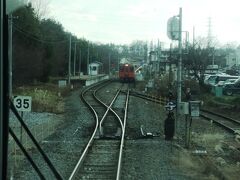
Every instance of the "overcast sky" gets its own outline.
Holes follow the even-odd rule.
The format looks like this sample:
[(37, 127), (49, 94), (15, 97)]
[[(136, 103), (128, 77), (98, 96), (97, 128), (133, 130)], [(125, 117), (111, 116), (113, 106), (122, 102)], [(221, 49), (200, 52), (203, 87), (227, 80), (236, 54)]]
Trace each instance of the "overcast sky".
[(206, 37), (208, 33), (208, 27), (209, 17), (211, 17), (211, 29), (212, 35), (216, 37), (221, 44), (235, 41), (239, 43), (240, 41), (240, 8), (238, 0), (155, 0), (76, 0), (72, 1), (68, 0), (50, 0), (49, 7), (49, 16), (62, 23), (65, 29), (80, 37), (84, 37), (92, 41), (97, 41), (105, 43), (113, 42), (114, 43), (128, 43), (135, 39), (142, 40), (160, 39), (160, 41), (165, 42), (169, 41), (167, 34), (167, 20), (171, 17), (179, 13), (179, 8), (182, 7), (183, 17), (183, 30), (190, 32), (190, 38), (192, 38), (193, 30), (193, 26), (195, 26), (195, 36), (199, 36)]

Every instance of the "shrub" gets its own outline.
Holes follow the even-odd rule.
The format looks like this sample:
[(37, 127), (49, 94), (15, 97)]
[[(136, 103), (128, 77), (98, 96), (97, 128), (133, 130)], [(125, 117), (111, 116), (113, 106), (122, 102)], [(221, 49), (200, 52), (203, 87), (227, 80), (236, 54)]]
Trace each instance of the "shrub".
[(157, 94), (160, 96), (164, 96), (164, 97), (168, 95), (169, 89), (170, 83), (169, 85), (169, 80), (168, 76), (165, 76), (161, 77), (161, 79), (156, 79), (154, 80), (155, 84), (155, 89), (157, 90)]
[(200, 86), (200, 92), (203, 93), (211, 93), (212, 86), (210, 85), (209, 85), (204, 84)]
[[(17, 88), (14, 92), (15, 95), (31, 96), (32, 98), (32, 111), (39, 112), (46, 112), (61, 113), (64, 111), (63, 103), (62, 99), (63, 100), (62, 96), (63, 94), (66, 95), (70, 91), (69, 88), (63, 88), (59, 89), (56, 85), (47, 85), (43, 86), (42, 83), (40, 86), (22, 87)], [(58, 92), (60, 92), (61, 96), (59, 96)]]
[(192, 89), (191, 90), (192, 95), (196, 95), (200, 93), (200, 87), (198, 83), (197, 84), (196, 80), (185, 80), (183, 84), (183, 87), (182, 88), (185, 93), (186, 91), (186, 89), (188, 88)]

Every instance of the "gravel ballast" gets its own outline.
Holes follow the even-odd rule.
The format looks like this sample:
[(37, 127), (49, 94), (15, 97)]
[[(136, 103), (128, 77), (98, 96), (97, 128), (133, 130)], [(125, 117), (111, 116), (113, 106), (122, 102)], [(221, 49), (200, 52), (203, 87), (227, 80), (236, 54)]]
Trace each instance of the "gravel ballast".
[[(206, 163), (204, 159), (199, 155), (192, 153), (196, 150), (201, 149), (207, 150), (209, 156), (214, 156), (209, 158), (210, 162), (219, 157), (226, 158), (226, 154), (216, 153), (214, 148), (220, 140), (233, 139), (233, 137), (220, 128), (213, 125), (209, 121), (195, 120), (192, 123), (192, 139), (189, 150), (184, 148), (185, 144), (184, 140), (185, 134), (185, 122), (184, 117), (178, 120), (176, 137), (171, 141), (164, 141), (164, 121), (167, 114), (163, 106), (156, 103), (150, 102), (136, 97), (130, 96), (129, 109), (126, 130), (126, 139), (123, 154), (123, 159), (121, 179), (150, 179), (217, 179), (222, 175), (217, 172), (216, 168), (209, 168), (213, 164)], [(43, 119), (57, 119), (56, 131), (49, 136), (40, 140), (41, 145), (53, 164), (60, 173), (64, 179), (68, 179), (70, 174), (77, 162), (87, 141), (91, 134), (94, 124), (94, 117), (85, 105), (80, 98), (80, 90), (74, 90), (69, 97), (65, 98), (65, 113), (58, 115), (46, 114), (40, 118)], [(16, 156), (19, 158), (16, 165), (13, 158), (10, 163), (14, 166), (9, 168), (9, 178), (12, 173), (15, 179), (38, 179), (38, 177), (27, 160), (23, 156), (20, 151)], [(100, 90), (97, 94), (100, 98), (108, 104), (121, 84), (114, 82)], [(33, 147), (30, 151), (32, 156), (48, 179), (55, 179), (39, 155)], [(225, 137), (218, 139), (210, 145), (203, 135), (208, 134), (214, 135), (219, 133)], [(141, 131), (141, 126), (144, 133), (152, 133), (155, 137), (143, 138)], [(28, 124), (37, 124), (32, 121)], [(30, 119), (36, 117), (27, 117)], [(236, 179), (234, 175), (232, 179)], [(221, 167), (220, 165), (215, 167)]]

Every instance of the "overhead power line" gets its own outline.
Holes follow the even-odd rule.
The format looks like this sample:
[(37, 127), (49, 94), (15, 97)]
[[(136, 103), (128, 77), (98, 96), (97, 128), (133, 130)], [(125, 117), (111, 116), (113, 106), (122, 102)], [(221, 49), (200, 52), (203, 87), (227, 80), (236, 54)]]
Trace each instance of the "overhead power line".
[(13, 24), (13, 25), (15, 29), (16, 30), (25, 36), (33, 40), (43, 43), (49, 44), (62, 43), (68, 42), (67, 38), (66, 40), (59, 40), (49, 41), (42, 39), (37, 38), (36, 35), (33, 34), (29, 32), (24, 30), (17, 26), (18, 25)]

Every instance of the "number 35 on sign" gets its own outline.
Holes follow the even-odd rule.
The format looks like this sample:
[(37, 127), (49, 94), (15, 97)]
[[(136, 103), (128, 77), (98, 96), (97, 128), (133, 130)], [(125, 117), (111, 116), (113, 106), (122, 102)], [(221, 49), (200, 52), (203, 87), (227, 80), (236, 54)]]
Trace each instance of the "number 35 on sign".
[(32, 101), (32, 97), (30, 96), (15, 96), (14, 99), (14, 105), (17, 110), (20, 111), (30, 112), (31, 111)]

